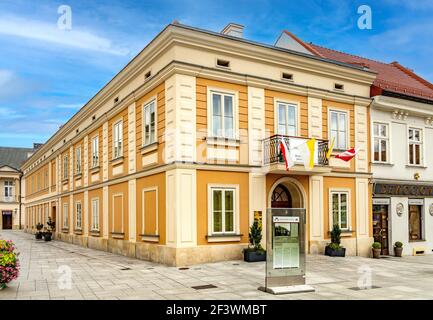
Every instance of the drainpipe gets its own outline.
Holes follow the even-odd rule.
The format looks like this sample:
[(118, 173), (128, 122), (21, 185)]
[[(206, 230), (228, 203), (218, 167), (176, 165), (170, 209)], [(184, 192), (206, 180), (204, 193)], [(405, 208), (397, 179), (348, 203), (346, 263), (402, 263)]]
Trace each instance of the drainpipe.
[(21, 215), (22, 199), (21, 195), (22, 191), (22, 183), (21, 185), (22, 179), (22, 172), (20, 172), (19, 179), (19, 189), (20, 191), (18, 196), (19, 198), (19, 230), (23, 229), (22, 228)]

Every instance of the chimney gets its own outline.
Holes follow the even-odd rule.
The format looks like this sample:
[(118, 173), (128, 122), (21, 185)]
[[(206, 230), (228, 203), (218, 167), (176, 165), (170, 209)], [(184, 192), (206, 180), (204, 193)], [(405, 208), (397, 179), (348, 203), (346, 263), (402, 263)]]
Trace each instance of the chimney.
[(243, 36), (244, 26), (239, 24), (234, 23), (230, 23), (226, 25), (221, 32), (221, 34), (239, 38), (243, 38)]

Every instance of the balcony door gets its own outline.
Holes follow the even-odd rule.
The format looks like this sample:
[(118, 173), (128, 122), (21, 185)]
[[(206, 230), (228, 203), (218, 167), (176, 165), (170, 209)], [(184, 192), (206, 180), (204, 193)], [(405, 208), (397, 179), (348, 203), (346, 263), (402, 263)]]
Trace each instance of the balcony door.
[(297, 105), (293, 104), (281, 102), (277, 102), (277, 134), (289, 136), (297, 136)]

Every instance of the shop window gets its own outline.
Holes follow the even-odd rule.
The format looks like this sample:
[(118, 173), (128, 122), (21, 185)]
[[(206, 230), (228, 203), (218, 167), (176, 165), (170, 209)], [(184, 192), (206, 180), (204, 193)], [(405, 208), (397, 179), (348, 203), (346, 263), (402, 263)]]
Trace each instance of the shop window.
[(422, 210), (423, 206), (419, 205), (409, 205), (409, 241), (416, 241), (423, 240), (423, 223)]

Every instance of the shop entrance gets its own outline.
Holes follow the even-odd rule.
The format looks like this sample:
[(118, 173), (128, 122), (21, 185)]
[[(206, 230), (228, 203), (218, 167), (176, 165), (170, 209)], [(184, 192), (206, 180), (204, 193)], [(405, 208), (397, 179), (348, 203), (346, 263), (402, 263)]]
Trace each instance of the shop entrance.
[(389, 255), (389, 248), (388, 225), (388, 219), (389, 205), (373, 205), (373, 233), (374, 241), (381, 243), (381, 255)]

